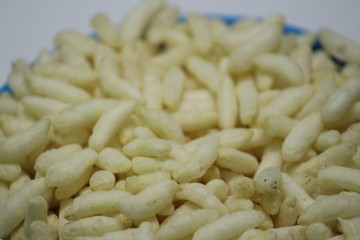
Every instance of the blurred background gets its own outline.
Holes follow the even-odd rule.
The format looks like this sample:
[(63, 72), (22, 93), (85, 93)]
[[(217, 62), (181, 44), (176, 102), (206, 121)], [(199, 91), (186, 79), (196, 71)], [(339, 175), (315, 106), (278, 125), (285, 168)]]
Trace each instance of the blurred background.
[[(90, 20), (91, 16), (98, 12), (105, 12), (113, 22), (118, 23), (130, 9), (137, 5), (142, 0), (79, 0), (75, 1), (69, 0), (46, 0), (33, 0), (29, 1), (19, 0), (0, 0), (0, 86), (4, 84), (11, 69), (11, 62), (17, 59), (22, 58), (29, 62), (35, 59), (39, 51), (44, 48), (52, 49), (52, 40), (56, 33), (65, 29), (73, 29), (87, 33), (91, 33)], [(320, 27), (328, 27), (360, 44), (360, 32), (359, 28), (360, 16), (360, 0), (354, 0), (265, 0), (220, 0), (168, 0), (169, 4), (176, 5), (181, 8), (182, 13), (194, 12), (211, 13), (265, 17), (275, 13), (281, 13), (285, 16), (288, 23), (316, 32)]]

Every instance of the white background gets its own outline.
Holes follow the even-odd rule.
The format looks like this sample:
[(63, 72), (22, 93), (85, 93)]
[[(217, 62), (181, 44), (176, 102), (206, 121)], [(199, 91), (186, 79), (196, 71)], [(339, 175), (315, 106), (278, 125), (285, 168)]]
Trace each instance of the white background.
[[(129, 9), (138, 4), (141, 0), (46, 0), (0, 0), (0, 85), (3, 85), (10, 70), (11, 63), (19, 57), (31, 62), (42, 48), (53, 48), (52, 42), (53, 38), (58, 31), (71, 28), (87, 33), (92, 31), (89, 24), (89, 20), (93, 14), (100, 11), (108, 14), (115, 23), (119, 23)], [(303, 27), (312, 31), (316, 31), (322, 26), (330, 28), (360, 43), (360, 13), (360, 0), (219, 0), (169, 0), (169, 3), (180, 6), (183, 13), (193, 11), (207, 13), (223, 13), (265, 17), (273, 13), (282, 13), (289, 23)]]

